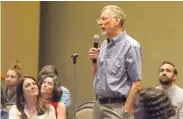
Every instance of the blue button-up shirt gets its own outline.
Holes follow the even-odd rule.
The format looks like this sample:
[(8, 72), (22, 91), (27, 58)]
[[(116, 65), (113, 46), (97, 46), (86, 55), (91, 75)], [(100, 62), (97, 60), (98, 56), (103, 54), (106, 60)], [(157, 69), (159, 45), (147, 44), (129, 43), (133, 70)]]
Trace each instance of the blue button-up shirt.
[(141, 80), (141, 48), (140, 44), (126, 33), (126, 31), (123, 31), (117, 36), (110, 40), (104, 40), (102, 44), (100, 49), (100, 53), (98, 59), (98, 67), (95, 78), (94, 83), (94, 90), (97, 96), (102, 97), (121, 97), (123, 96), (127, 97), (133, 81), (140, 80)]

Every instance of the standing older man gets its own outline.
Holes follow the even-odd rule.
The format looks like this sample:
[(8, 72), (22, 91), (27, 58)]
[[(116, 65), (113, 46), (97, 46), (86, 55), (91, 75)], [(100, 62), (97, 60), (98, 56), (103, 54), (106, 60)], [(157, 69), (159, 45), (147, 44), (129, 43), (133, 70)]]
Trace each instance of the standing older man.
[[(141, 75), (141, 47), (139, 43), (127, 34), (123, 27), (125, 20), (125, 14), (123, 10), (117, 6), (113, 5), (108, 5), (103, 8), (101, 15), (97, 22), (101, 28), (102, 34), (106, 36), (106, 40), (104, 40), (100, 48), (96, 49), (97, 48), (91, 48), (88, 53), (89, 57), (93, 62), (92, 69), (93, 76), (95, 76), (94, 85), (94, 89), (96, 96), (96, 100), (94, 105), (93, 116), (94, 119), (125, 119), (134, 118), (131, 116), (132, 106), (132, 99), (135, 93), (140, 89)], [(93, 61), (97, 58), (97, 62)]]
[(159, 72), (159, 80), (161, 85), (156, 88), (158, 88), (164, 90), (166, 92), (170, 99), (172, 104), (174, 107), (176, 111), (176, 115), (175, 116), (170, 118), (171, 119), (183, 119), (183, 89), (182, 89), (176, 85), (174, 83), (176, 79), (178, 72), (174, 65), (171, 62), (165, 61), (161, 64)]

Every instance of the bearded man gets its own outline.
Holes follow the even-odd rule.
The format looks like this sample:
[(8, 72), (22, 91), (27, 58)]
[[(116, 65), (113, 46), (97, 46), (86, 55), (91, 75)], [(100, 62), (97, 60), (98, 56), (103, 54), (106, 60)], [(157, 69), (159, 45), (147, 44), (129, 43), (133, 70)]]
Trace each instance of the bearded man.
[(173, 106), (174, 106), (176, 113), (177, 114), (169, 119), (183, 119), (183, 89), (174, 84), (177, 77), (178, 72), (173, 63), (166, 61), (164, 61), (161, 65), (159, 71), (159, 78), (160, 86), (156, 87), (159, 89), (161, 89), (165, 91), (169, 97)]

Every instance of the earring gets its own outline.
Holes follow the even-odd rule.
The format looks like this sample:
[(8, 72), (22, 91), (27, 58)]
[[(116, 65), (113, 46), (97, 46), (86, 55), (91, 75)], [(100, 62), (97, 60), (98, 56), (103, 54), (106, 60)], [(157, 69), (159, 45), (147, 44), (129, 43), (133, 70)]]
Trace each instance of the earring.
[(25, 103), (25, 101), (23, 97), (20, 99), (20, 104), (24, 105)]
[(20, 100), (20, 104), (24, 105), (26, 103), (21, 101)]

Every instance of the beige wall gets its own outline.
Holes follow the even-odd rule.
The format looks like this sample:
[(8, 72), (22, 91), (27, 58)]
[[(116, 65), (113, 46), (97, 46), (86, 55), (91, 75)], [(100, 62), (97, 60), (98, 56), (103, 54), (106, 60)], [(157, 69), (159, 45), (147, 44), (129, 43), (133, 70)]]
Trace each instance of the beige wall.
[[(183, 50), (182, 48), (183, 40), (182, 42), (183, 34), (182, 35), (183, 27), (183, 23), (182, 25), (183, 17), (182, 13), (183, 9), (183, 2), (69, 2), (68, 9), (68, 18), (69, 22), (68, 23), (69, 31), (70, 35), (69, 36), (68, 47), (73, 45), (73, 49), (69, 48), (70, 53), (74, 51), (79, 52), (81, 55), (78, 60), (78, 65), (79, 69), (82, 73), (78, 74), (79, 79), (83, 82), (87, 76), (87, 78), (91, 79), (90, 70), (90, 63), (88, 62), (87, 53), (88, 49), (91, 47), (93, 34), (99, 34), (98, 27), (96, 24), (95, 19), (100, 16), (100, 12), (103, 7), (108, 4), (115, 4), (123, 8), (127, 16), (127, 21), (125, 25), (125, 28), (130, 35), (140, 42), (143, 48), (143, 82), (144, 86), (148, 86), (157, 85), (158, 81), (157, 78), (158, 68), (162, 61), (167, 60), (174, 62), (178, 69), (179, 73), (177, 84), (183, 87), (183, 81), (180, 80), (183, 78), (183, 68), (181, 68), (181, 62), (183, 59), (183, 55), (179, 54)], [(86, 45), (80, 45), (84, 43)]]
[[(47, 8), (52, 12), (47, 16), (50, 20), (47, 19), (46, 25), (51, 31), (47, 30), (44, 34), (47, 39), (49, 43), (45, 47), (45, 52), (44, 59), (40, 61), (43, 64), (51, 63), (55, 64), (58, 68), (60, 73), (60, 79), (63, 84), (68, 87), (71, 92), (71, 96), (73, 96), (73, 70), (72, 59), (69, 57), (74, 53), (79, 53), (78, 61), (76, 65), (77, 93), (76, 101), (77, 105), (82, 102), (88, 100), (93, 100), (94, 96), (92, 85), (93, 81), (93, 78), (91, 74), (91, 63), (88, 58), (87, 51), (88, 53), (89, 48), (93, 46), (92, 38), (94, 34), (100, 34), (99, 28), (96, 23), (96, 19), (100, 16), (101, 9), (106, 5), (111, 4), (115, 4), (121, 7), (125, 10), (127, 17), (127, 21), (125, 27), (129, 35), (130, 35), (140, 42), (143, 48), (143, 87), (154, 86), (158, 85), (158, 72), (159, 66), (164, 60), (168, 60), (174, 62), (177, 67), (179, 72), (178, 79), (176, 82), (179, 86), (183, 87), (183, 69), (181, 63), (183, 60), (183, 55), (181, 55), (183, 40), (182, 42), (183, 34), (182, 35), (183, 27), (183, 13), (182, 15), (183, 7), (183, 2), (60, 2), (60, 4), (55, 2), (50, 2)], [(101, 42), (102, 42), (104, 38), (100, 38)], [(72, 111), (73, 107), (72, 105), (70, 111)]]
[(26, 75), (30, 75), (36, 77), (37, 77), (38, 67), (38, 59), (39, 53), (38, 55), (39, 43), (39, 19), (40, 13), (39, 15), (40, 7), (40, 2), (2, 2), (1, 5), (2, 10), (1, 17), (2, 22), (1, 33), (2, 34), (1, 41), (2, 50), (1, 55), (2, 64), (1, 67), (2, 73), (6, 73), (7, 71), (15, 60), (19, 60), (22, 62), (23, 68), (23, 73)]
[[(88, 58), (88, 51), (93, 45), (92, 38), (94, 34), (100, 34), (99, 28), (95, 20), (100, 16), (101, 9), (106, 5), (111, 4), (115, 4), (123, 8), (127, 16), (127, 20), (125, 27), (129, 35), (130, 35), (140, 42), (143, 48), (143, 87), (158, 85), (158, 69), (163, 60), (168, 60), (174, 62), (177, 67), (179, 74), (176, 83), (183, 88), (183, 69), (181, 63), (183, 60), (183, 56), (181, 52), (183, 49), (182, 44), (183, 32), (183, 13), (182, 15), (183, 7), (183, 2), (49, 2), (42, 12), (44, 13), (41, 20), (41, 48), (39, 58), (40, 66), (47, 64), (55, 64), (59, 70), (61, 83), (70, 90), (73, 104), (73, 64), (70, 56), (74, 53), (79, 53), (76, 66), (77, 92), (76, 103), (77, 105), (87, 100), (94, 100), (93, 86), (93, 78), (91, 74), (91, 63)], [(39, 2), (30, 2), (32, 3), (24, 2), (9, 2), (2, 5), (2, 29), (2, 70), (5, 72), (15, 59), (20, 59), (23, 63), (25, 73), (35, 76), (37, 75), (38, 60), (38, 56), (39, 18)], [(73, 109), (73, 105), (72, 105), (69, 111), (71, 115)], [(100, 38), (100, 44), (104, 39), (105, 38)]]

